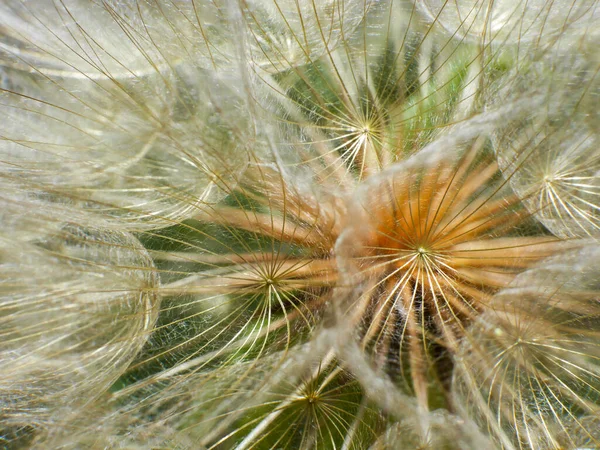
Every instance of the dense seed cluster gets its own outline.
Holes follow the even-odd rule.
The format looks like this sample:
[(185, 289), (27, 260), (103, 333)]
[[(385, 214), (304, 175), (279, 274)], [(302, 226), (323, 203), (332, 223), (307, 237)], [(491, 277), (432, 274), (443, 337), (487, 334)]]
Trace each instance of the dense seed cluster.
[(598, 0), (534, 1), (338, 0), (4, 0), (0, 9), (0, 448), (341, 449), (579, 449), (600, 447), (599, 257), (600, 193), (598, 21)]

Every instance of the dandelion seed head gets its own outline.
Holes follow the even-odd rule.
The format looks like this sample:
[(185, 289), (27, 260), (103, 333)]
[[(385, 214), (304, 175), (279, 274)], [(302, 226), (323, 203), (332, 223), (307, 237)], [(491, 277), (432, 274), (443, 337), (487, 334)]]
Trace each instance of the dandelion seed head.
[[(454, 391), (459, 405), (480, 421), (500, 445), (520, 448), (561, 447), (575, 448), (578, 434), (597, 444), (593, 429), (587, 425), (588, 417), (598, 412), (598, 369), (597, 326), (598, 286), (594, 276), (588, 277), (599, 252), (595, 244), (590, 247), (570, 252), (552, 259), (519, 275), (510, 289), (496, 295), (490, 302), (494, 306), (472, 325), (460, 353), (460, 363), (454, 377)], [(584, 258), (587, 263), (570, 267), (567, 260)], [(503, 333), (495, 332), (499, 327)]]
[[(244, 95), (240, 93), (240, 75), (230, 71), (216, 75), (196, 66), (184, 66), (152, 45), (151, 26), (131, 30), (135, 25), (106, 3), (72, 1), (59, 3), (43, 0), (43, 6), (33, 10), (28, 2), (3, 3), (1, 48), (4, 79), (11, 81), (0, 90), (3, 105), (2, 175), (21, 188), (47, 193), (46, 200), (99, 210), (105, 218), (114, 216), (116, 227), (132, 229), (162, 227), (194, 214), (203, 203), (219, 201), (225, 183), (233, 183), (249, 162), (242, 145), (253, 137), (248, 123), (240, 119), (239, 111), (244, 109)], [(165, 28), (164, 16), (144, 1), (139, 9), (130, 3), (118, 7), (141, 19), (156, 20)]]
[[(589, 90), (593, 92), (593, 74), (585, 70), (580, 73), (582, 85), (570, 88), (574, 98), (558, 98), (555, 111), (546, 110), (535, 114), (518, 126), (498, 133), (494, 143), (501, 169), (507, 174), (511, 184), (529, 210), (555, 235), (564, 238), (596, 236), (598, 232), (599, 193), (598, 162), (598, 135), (589, 124), (590, 116), (579, 109), (573, 109), (572, 103), (582, 101), (587, 95), (582, 92)], [(560, 84), (561, 74), (557, 76), (544, 87), (549, 89), (548, 96)], [(563, 120), (569, 113), (569, 121)]]
[(585, 448), (597, 445), (598, 378), (597, 183), (598, 0), (512, 2), (411, 0), (7, 0), (0, 5), (0, 338), (0, 420), (0, 443), (35, 448), (169, 448), (246, 449)]
[(104, 392), (121, 374), (139, 352), (155, 323), (159, 301), (155, 294), (158, 281), (154, 273), (152, 263), (142, 246), (129, 234), (91, 230), (65, 225), (31, 242), (2, 240), (0, 244), (0, 263), (2, 300), (0, 304), (0, 328), (3, 342), (0, 346), (2, 407), (2, 422), (8, 429), (23, 430), (41, 434), (74, 415)]
[(506, 236), (514, 226), (521, 224), (526, 217), (515, 200), (498, 194), (507, 184), (497, 180), (497, 164), (484, 157), (477, 157), (477, 141), (472, 147), (454, 158), (442, 156), (433, 163), (410, 161), (391, 168), (368, 181), (350, 211), (357, 219), (342, 235), (337, 248), (338, 259), (349, 285), (359, 283), (362, 287), (358, 294), (350, 294), (343, 307), (350, 319), (360, 324), (359, 337), (365, 347), (372, 349), (379, 364), (389, 365), (388, 370), (401, 372), (400, 379), (411, 380), (409, 385), (425, 408), (428, 404), (426, 386), (430, 371), (438, 369), (441, 381), (444, 377), (441, 353), (454, 354), (468, 324), (489, 307), (490, 297), (499, 289), (508, 286), (517, 273), (555, 250), (557, 241), (551, 237)]

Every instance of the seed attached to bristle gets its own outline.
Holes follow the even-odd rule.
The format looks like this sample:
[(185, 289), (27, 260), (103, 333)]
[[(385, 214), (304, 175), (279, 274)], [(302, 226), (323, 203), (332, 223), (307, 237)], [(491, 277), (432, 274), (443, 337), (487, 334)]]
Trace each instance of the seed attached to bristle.
[(357, 278), (362, 288), (359, 294), (350, 295), (344, 307), (348, 319), (359, 325), (359, 337), (363, 346), (374, 353), (376, 362), (400, 380), (407, 380), (406, 387), (415, 393), (422, 406), (428, 407), (431, 388), (437, 379), (439, 391), (446, 392), (454, 354), (467, 326), (486, 309), (493, 294), (510, 283), (519, 272), (555, 251), (558, 244), (555, 238), (548, 236), (534, 237), (515, 234), (514, 230), (523, 226), (528, 217), (508, 189), (506, 181), (498, 178), (496, 162), (481, 156), (480, 148), (475, 146), (470, 150), (429, 161), (414, 157), (372, 178), (359, 190), (351, 217), (357, 217), (343, 234), (338, 245), (338, 257), (343, 273), (350, 285), (356, 285)]

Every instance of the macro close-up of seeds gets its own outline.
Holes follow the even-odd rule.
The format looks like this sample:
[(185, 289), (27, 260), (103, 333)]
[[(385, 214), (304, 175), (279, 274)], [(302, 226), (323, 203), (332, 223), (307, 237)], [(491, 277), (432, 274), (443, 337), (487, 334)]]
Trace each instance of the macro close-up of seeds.
[(600, 449), (600, 1), (592, 0), (2, 0), (0, 10), (0, 449), (133, 449), (578, 450)]

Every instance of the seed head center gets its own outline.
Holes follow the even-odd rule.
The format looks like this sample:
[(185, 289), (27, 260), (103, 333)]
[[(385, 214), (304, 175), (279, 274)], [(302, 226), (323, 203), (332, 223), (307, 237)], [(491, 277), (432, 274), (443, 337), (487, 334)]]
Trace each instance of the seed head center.
[(268, 288), (275, 286), (277, 283), (277, 281), (272, 277), (268, 277), (264, 279), (264, 286)]
[(434, 251), (433, 251), (429, 248), (425, 246), (420, 246), (416, 248), (416, 255), (419, 260), (423, 263), (434, 263), (436, 259), (435, 256), (436, 256)]

